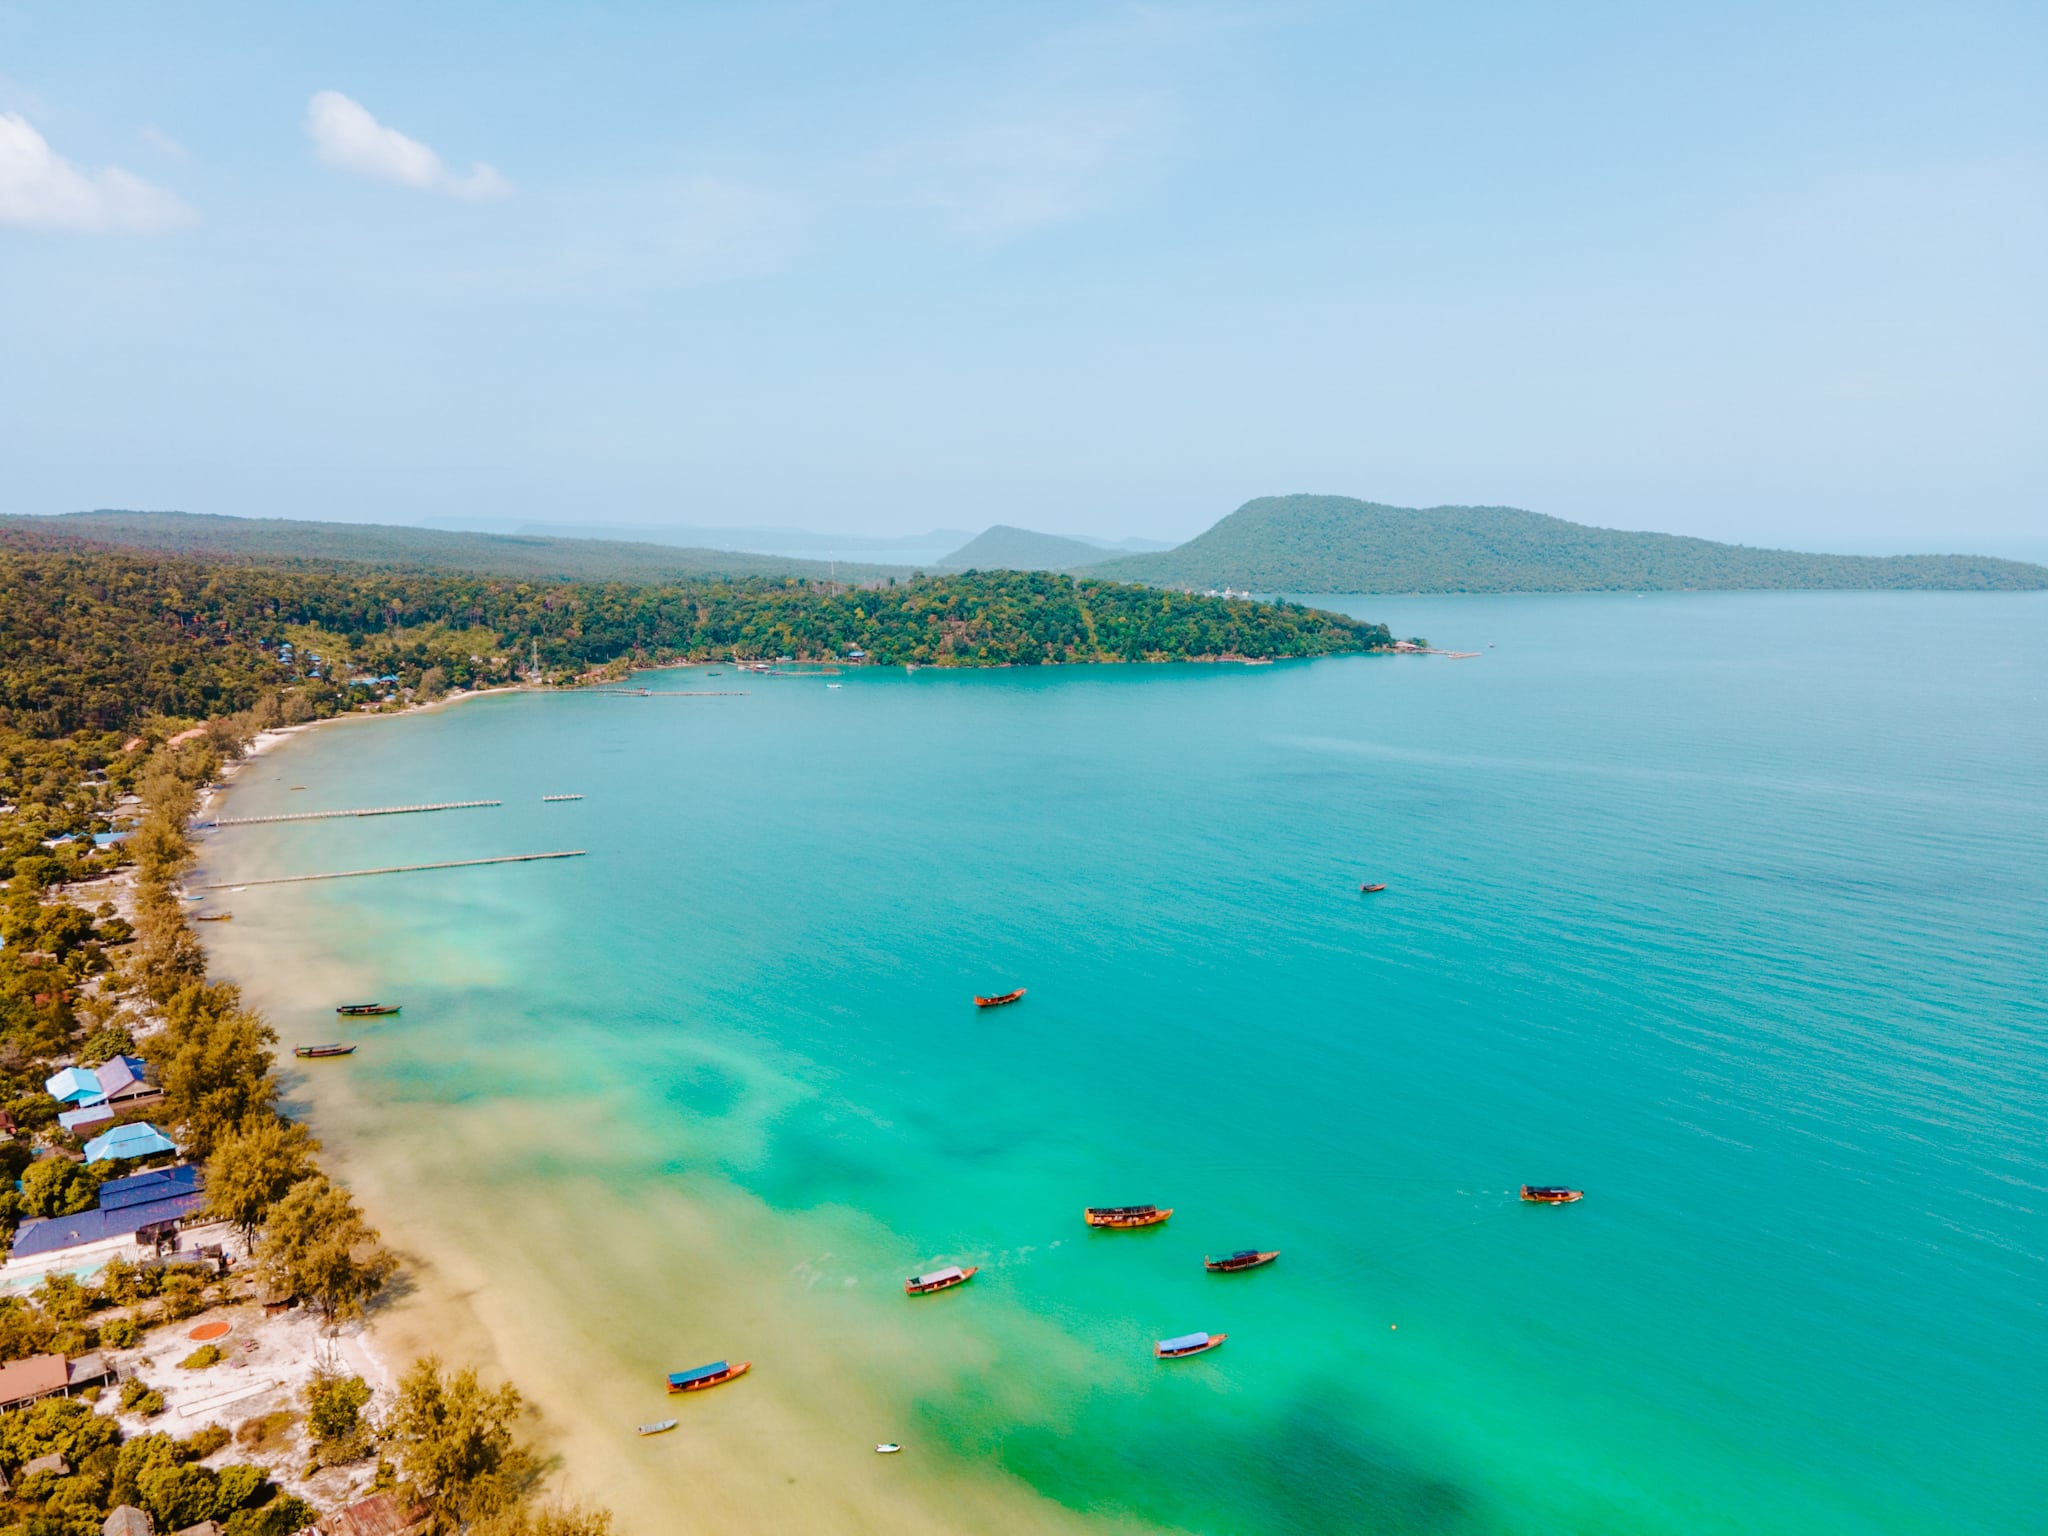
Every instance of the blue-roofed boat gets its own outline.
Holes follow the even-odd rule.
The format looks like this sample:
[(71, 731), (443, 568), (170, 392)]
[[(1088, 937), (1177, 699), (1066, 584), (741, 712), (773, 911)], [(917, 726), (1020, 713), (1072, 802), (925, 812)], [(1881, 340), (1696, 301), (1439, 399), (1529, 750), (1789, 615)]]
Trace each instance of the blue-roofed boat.
[(732, 1365), (722, 1360), (692, 1370), (670, 1374), (667, 1378), (667, 1390), (671, 1393), (698, 1391), (729, 1381), (747, 1372), (752, 1364), (749, 1360)]
[(384, 1016), (395, 1014), (401, 1011), (402, 1005), (379, 1003), (350, 1003), (336, 1006), (335, 1012), (339, 1015), (349, 1017)]
[(1169, 1219), (1173, 1213), (1173, 1208), (1163, 1208), (1148, 1204), (1117, 1207), (1087, 1207), (1084, 1212), (1085, 1223), (1092, 1227), (1123, 1229), (1157, 1225)]
[(1160, 1359), (1179, 1359), (1202, 1353), (1220, 1346), (1228, 1336), (1222, 1333), (1192, 1333), (1158, 1341), (1155, 1347), (1155, 1356)]
[(1263, 1266), (1276, 1260), (1279, 1255), (1279, 1250), (1264, 1251), (1254, 1249), (1237, 1251), (1218, 1259), (1204, 1258), (1205, 1268), (1212, 1273), (1235, 1273)]

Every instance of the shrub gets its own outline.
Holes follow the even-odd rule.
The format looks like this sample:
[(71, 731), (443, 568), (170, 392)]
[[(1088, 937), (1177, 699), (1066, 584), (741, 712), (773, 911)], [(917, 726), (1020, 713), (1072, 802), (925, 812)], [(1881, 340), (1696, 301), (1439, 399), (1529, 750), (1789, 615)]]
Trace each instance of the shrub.
[(218, 1423), (209, 1423), (182, 1441), (181, 1452), (189, 1460), (202, 1460), (228, 1444), (232, 1437), (229, 1431)]
[(281, 1495), (258, 1508), (238, 1510), (226, 1520), (227, 1536), (288, 1536), (311, 1525), (317, 1513), (306, 1501), (290, 1495)]
[(247, 1419), (236, 1428), (235, 1435), (237, 1444), (245, 1449), (252, 1450), (275, 1446), (284, 1440), (300, 1417), (289, 1411), (280, 1410)]
[(137, 1412), (146, 1417), (162, 1412), (165, 1406), (165, 1400), (161, 1393), (149, 1387), (139, 1379), (131, 1378), (121, 1384), (120, 1406), (123, 1411)]
[(209, 1343), (203, 1345), (178, 1363), (180, 1369), (192, 1370), (205, 1369), (219, 1362), (224, 1356), (223, 1351), (215, 1344)]
[(99, 1331), (101, 1344), (110, 1348), (123, 1349), (133, 1347), (139, 1340), (141, 1331), (133, 1317), (118, 1317), (109, 1320), (100, 1327)]

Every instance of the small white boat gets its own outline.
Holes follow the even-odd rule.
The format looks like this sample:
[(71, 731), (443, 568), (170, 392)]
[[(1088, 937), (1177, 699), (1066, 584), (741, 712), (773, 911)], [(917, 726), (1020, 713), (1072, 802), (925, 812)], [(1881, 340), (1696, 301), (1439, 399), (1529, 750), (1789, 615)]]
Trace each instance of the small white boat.
[(838, 683), (827, 683), (826, 685), (827, 689), (835, 690), (840, 688), (843, 686)]
[(898, 1453), (903, 1449), (900, 1444), (892, 1442), (883, 1442), (876, 1445), (875, 1449), (878, 1454), (893, 1454)]
[(642, 1437), (664, 1433), (676, 1427), (678, 1421), (674, 1419), (670, 1419), (639, 1425), (636, 1432)]

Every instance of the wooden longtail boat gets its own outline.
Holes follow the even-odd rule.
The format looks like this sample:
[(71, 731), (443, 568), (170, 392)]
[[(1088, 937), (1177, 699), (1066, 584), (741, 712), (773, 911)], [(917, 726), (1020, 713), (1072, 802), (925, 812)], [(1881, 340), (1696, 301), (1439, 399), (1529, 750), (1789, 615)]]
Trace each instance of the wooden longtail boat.
[(1240, 1250), (1219, 1259), (1204, 1258), (1205, 1270), (1214, 1273), (1233, 1273), (1260, 1267), (1276, 1260), (1280, 1251)]
[(300, 1045), (294, 1047), (294, 1056), (300, 1058), (320, 1058), (344, 1056), (354, 1053), (357, 1049), (356, 1044), (345, 1044), (335, 1043), (319, 1045)]
[(195, 914), (195, 921), (202, 922), (220, 922), (232, 920), (232, 911), (225, 911), (220, 913), (206, 914)]
[(1151, 1226), (1165, 1222), (1174, 1213), (1172, 1208), (1161, 1208), (1150, 1204), (1120, 1207), (1088, 1207), (1084, 1213), (1086, 1224), (1092, 1227), (1119, 1228), (1131, 1228)]
[(637, 1433), (644, 1437), (663, 1433), (675, 1428), (678, 1421), (673, 1419), (667, 1419), (637, 1426)]
[(1226, 1334), (1193, 1333), (1159, 1341), (1155, 1346), (1155, 1357), (1162, 1360), (1185, 1358), (1219, 1347), (1227, 1338)]
[(976, 1006), (983, 1009), (998, 1007), (1014, 1003), (1024, 996), (1027, 989), (1019, 988), (1007, 993), (991, 996), (975, 996), (974, 1001)]
[(1574, 1203), (1584, 1198), (1584, 1191), (1558, 1186), (1532, 1186), (1525, 1184), (1520, 1187), (1520, 1197), (1524, 1202), (1554, 1204)]
[(979, 1266), (965, 1267), (949, 1266), (932, 1272), (910, 1277), (905, 1281), (905, 1290), (908, 1295), (924, 1295), (944, 1290), (963, 1284), (977, 1273)]
[(1387, 887), (1384, 882), (1362, 884), (1360, 889), (1362, 893), (1375, 893), (1384, 891)]
[(667, 1389), (671, 1394), (698, 1391), (727, 1382), (747, 1372), (752, 1362), (730, 1363), (719, 1361), (688, 1371), (670, 1374), (667, 1378)]
[(338, 1005), (335, 1010), (338, 1015), (350, 1017), (381, 1016), (396, 1014), (401, 1011), (402, 1005), (378, 1003), (359, 1003), (353, 1004)]

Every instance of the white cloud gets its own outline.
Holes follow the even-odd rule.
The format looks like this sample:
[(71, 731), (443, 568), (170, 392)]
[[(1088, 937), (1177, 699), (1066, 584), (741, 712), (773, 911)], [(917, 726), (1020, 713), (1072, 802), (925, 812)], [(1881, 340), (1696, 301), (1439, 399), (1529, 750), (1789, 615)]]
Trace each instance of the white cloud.
[(513, 185), (493, 167), (478, 161), (465, 176), (452, 173), (432, 148), (382, 124), (365, 107), (338, 91), (322, 90), (310, 99), (305, 125), (320, 159), (331, 166), (372, 178), (469, 200), (483, 200), (510, 196)]
[(178, 197), (115, 166), (88, 174), (57, 153), (23, 116), (0, 112), (0, 225), (86, 231), (163, 229), (191, 223), (196, 215)]

